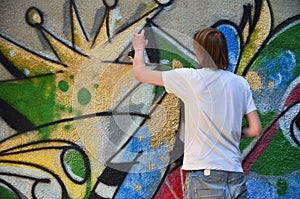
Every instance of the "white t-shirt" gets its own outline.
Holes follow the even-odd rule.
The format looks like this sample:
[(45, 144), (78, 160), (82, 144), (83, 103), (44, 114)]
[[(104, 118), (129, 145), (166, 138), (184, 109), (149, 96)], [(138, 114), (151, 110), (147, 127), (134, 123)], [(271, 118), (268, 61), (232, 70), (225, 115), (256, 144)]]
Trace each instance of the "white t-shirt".
[(244, 115), (256, 110), (249, 85), (243, 77), (236, 75), (231, 72), (222, 70), (213, 70), (208, 68), (198, 69), (191, 69), (184, 68), (168, 71), (164, 71), (162, 74), (164, 85), (168, 93), (173, 93), (184, 102), (185, 109), (185, 125), (184, 148), (184, 157), (182, 169), (187, 170), (213, 169), (230, 171), (243, 172), (241, 164), (242, 160), (239, 146), (241, 135), (242, 119)]

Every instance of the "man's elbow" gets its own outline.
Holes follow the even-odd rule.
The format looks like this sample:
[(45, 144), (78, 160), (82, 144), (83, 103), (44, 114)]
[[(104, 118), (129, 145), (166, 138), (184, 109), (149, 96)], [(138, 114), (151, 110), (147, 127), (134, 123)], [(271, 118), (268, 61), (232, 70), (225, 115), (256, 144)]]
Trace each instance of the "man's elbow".
[(136, 80), (140, 82), (142, 82), (142, 74), (140, 70), (137, 69), (133, 71), (133, 75)]
[(253, 129), (253, 132), (254, 136), (260, 136), (262, 132), (262, 128), (261, 124), (259, 124), (256, 126), (257, 127)]

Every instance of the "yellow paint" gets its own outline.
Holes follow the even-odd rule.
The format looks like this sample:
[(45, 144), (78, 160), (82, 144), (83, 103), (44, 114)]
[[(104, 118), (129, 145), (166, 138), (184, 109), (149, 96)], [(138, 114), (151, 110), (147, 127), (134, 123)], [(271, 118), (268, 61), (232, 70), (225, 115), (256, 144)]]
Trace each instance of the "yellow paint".
[(32, 53), (9, 42), (1, 37), (0, 38), (0, 49), (1, 51), (8, 60), (17, 68), (21, 70), (26, 69), (30, 72), (30, 76), (36, 75), (37, 74), (41, 74), (45, 73), (54, 72), (54, 73), (60, 70), (64, 70), (64, 66), (45, 60), (38, 56)]
[(240, 63), (238, 67), (238, 74), (241, 75), (250, 61), (253, 57), (255, 53), (257, 47), (253, 41), (255, 41), (257, 38), (257, 30), (256, 30), (252, 33), (250, 42), (245, 46), (241, 59)]
[(141, 137), (140, 135), (138, 138), (138, 141), (142, 141), (143, 139), (142, 135)]
[[(243, 31), (242, 35), (245, 43), (248, 38), (249, 42), (245, 44), (245, 46), (243, 50), (243, 54), (242, 54), (240, 63), (238, 67), (238, 74), (241, 75), (257, 51), (261, 46), (262, 44), (266, 39), (269, 34), (271, 26), (271, 13), (270, 9), (266, 0), (262, 1), (262, 8), (260, 12), (260, 16), (257, 22), (253, 32), (250, 36), (248, 33), (249, 33), (249, 24), (246, 25), (244, 30)], [(252, 20), (253, 18), (254, 12), (252, 9)]]
[[(75, 184), (69, 179), (62, 168), (62, 166), (60, 163), (60, 158), (61, 150), (53, 149), (46, 149), (28, 152), (24, 150), (37, 149), (47, 147), (61, 146), (60, 147), (67, 146), (63, 143), (42, 143), (42, 144), (31, 146), (21, 148), (10, 151), (11, 152), (21, 152), (23, 153), (12, 155), (5, 155), (0, 157), (0, 160), (11, 161), (18, 161), (28, 163), (42, 167), (47, 169), (56, 174), (64, 183), (67, 189), (74, 197), (78, 198), (81, 194), (85, 192), (85, 184), (81, 185)], [(26, 166), (21, 163), (19, 164), (9, 164), (11, 166), (21, 167), (32, 171), (40, 169), (33, 166)], [(0, 166), (8, 165), (8, 164), (2, 163), (1, 162)], [(45, 173), (45, 175), (49, 175), (49, 173)], [(40, 172), (44, 172), (41, 169)]]
[[(150, 120), (147, 122), (149, 126), (149, 130), (151, 134), (151, 147), (156, 148), (163, 143), (165, 143), (170, 152), (173, 148), (174, 144), (176, 140), (176, 131), (178, 130), (180, 121), (180, 108), (179, 99), (175, 95), (171, 94), (167, 94), (158, 107), (155, 105), (152, 107), (156, 110), (150, 116)], [(173, 68), (178, 68), (183, 67), (179, 60), (173, 60), (172, 63)]]
[(50, 83), (49, 83), (46, 85), (46, 89), (45, 96), (48, 97), (50, 96), (50, 94), (52, 87)]
[(271, 80), (268, 84), (268, 87), (271, 88), (274, 86), (274, 82), (272, 81)]
[(262, 80), (260, 76), (259, 77), (258, 73), (253, 71), (249, 71), (246, 76), (246, 80), (247, 80), (251, 88), (251, 89), (255, 91), (260, 89), (262, 85)]
[(149, 167), (148, 165), (149, 169), (149, 170), (153, 170), (155, 166), (154, 165), (153, 163), (149, 163)]
[(141, 189), (141, 185), (140, 184), (136, 184), (135, 186), (135, 190), (140, 191)]
[[(151, 13), (116, 36), (111, 43), (105, 43), (107, 40), (106, 29), (105, 25), (101, 27), (101, 31), (96, 37), (96, 44), (91, 48), (91, 42), (86, 41), (81, 33), (78, 21), (73, 10), (72, 11), (74, 33), (76, 32), (74, 40), (76, 46), (80, 48), (89, 58), (82, 55), (68, 47), (63, 43), (46, 32), (44, 32), (47, 38), (63, 64), (67, 65), (67, 67), (44, 59), (11, 43), (0, 37), (0, 49), (3, 54), (13, 65), (21, 70), (26, 68), (31, 75), (62, 71), (64, 72), (55, 75), (56, 95), (55, 102), (66, 110), (55, 110), (54, 115), (54, 120), (75, 117), (77, 113), (87, 114), (105, 111), (109, 111), (113, 109), (116, 101), (124, 95), (124, 91), (117, 93), (122, 79), (128, 90), (136, 84), (132, 75), (132, 66), (120, 64), (112, 64), (104, 63), (103, 60), (112, 60), (116, 58), (122, 49), (124, 43), (136, 30), (144, 25), (147, 17), (151, 17), (155, 13)], [(94, 187), (97, 180), (105, 168), (104, 162), (99, 161), (101, 154), (106, 151), (98, 151), (98, 144), (96, 139), (99, 134), (97, 127), (99, 118), (89, 118), (55, 125), (55, 129), (50, 135), (49, 140), (54, 139), (58, 139), (65, 140), (82, 145), (82, 149), (85, 151), (89, 158), (91, 167), (91, 187)], [(79, 185), (72, 182), (65, 174), (60, 163), (61, 150), (44, 149), (39, 151), (25, 152), (13, 155), (5, 155), (0, 157), (0, 160), (24, 161), (44, 167), (50, 170), (60, 178), (66, 187), (68, 192), (72, 198), (82, 198), (86, 190), (86, 184)], [(39, 140), (38, 132), (34, 131), (11, 138), (0, 144), (1, 151), (17, 146)], [(167, 115), (169, 119), (172, 114), (179, 115), (178, 99), (170, 95), (164, 100), (163, 105), (167, 110)], [(92, 101), (86, 106), (80, 105), (77, 101), (77, 96), (78, 92), (82, 87), (87, 88), (90, 92), (92, 96)], [(33, 149), (57, 146), (62, 147), (67, 145), (63, 143), (50, 142), (13, 150), (18, 151), (29, 149)], [(168, 139), (167, 132), (172, 131), (171, 136), (174, 137), (174, 132), (175, 127), (170, 127), (177, 117), (166, 123), (166, 130), (164, 133), (164, 139)], [(57, 85), (62, 80), (68, 82), (69, 88), (67, 92), (60, 91)], [(8, 166), (16, 166), (33, 171), (38, 169), (33, 167), (29, 167), (22, 165), (8, 164)], [(143, 14), (158, 6), (157, 4), (153, 3), (146, 8)], [(39, 22), (39, 15), (33, 13), (32, 18), (35, 22)], [(48, 96), (52, 85), (47, 85), (46, 96)], [(136, 190), (141, 190), (141, 185), (135, 185)], [(150, 163), (148, 168), (153, 169), (155, 165)], [(70, 129), (66, 130), (64, 125), (70, 125)], [(159, 113), (155, 113), (154, 118), (158, 118)], [(67, 109), (73, 107), (73, 113)], [(34, 83), (39, 84), (38, 80), (33, 80)], [(100, 85), (95, 89), (94, 84)], [(74, 79), (69, 78), (74, 75)], [(140, 137), (140, 141), (144, 138)]]

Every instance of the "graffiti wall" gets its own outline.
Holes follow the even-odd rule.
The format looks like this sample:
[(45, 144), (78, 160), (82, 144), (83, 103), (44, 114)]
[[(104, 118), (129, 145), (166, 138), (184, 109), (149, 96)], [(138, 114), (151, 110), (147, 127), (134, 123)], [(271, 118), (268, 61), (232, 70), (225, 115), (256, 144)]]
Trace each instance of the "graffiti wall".
[(145, 53), (147, 67), (158, 70), (170, 70), (174, 68), (188, 67), (199, 68), (192, 46), (193, 34), (199, 29), (209, 26), (217, 28), (224, 33), (228, 44), (230, 71), (246, 78), (251, 87), (263, 126), (263, 134), (258, 138), (242, 140), (240, 147), (243, 158), (243, 167), (248, 179), (247, 185), (249, 198), (299, 198), (300, 192), (300, 12), (300, 2), (296, 0), (282, 1), (273, 0), (233, 1), (221, 1), (133, 0), (129, 1), (107, 0), (99, 1), (93, 0), (15, 1), (1, 0), (0, 35), (0, 187), (0, 198), (6, 199), (25, 198), (79, 198), (114, 198), (118, 199), (131, 198), (176, 199), (183, 198), (183, 185), (186, 173), (181, 169), (183, 153), (183, 136), (184, 117), (181, 102), (174, 96), (165, 92), (164, 88), (140, 83), (133, 78), (131, 37), (140, 30), (145, 29), (149, 43)]

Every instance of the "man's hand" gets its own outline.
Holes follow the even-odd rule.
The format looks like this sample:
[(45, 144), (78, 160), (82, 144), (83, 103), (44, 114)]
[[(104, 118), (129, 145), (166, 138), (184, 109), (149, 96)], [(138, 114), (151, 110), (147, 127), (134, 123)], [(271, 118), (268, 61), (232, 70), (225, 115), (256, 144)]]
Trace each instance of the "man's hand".
[(135, 33), (133, 38), (132, 41), (132, 45), (135, 51), (142, 50), (144, 50), (148, 43), (148, 40), (146, 40), (144, 35), (145, 31), (146, 30), (142, 30), (140, 34), (136, 33)]
[(147, 39), (146, 41), (144, 34), (145, 32), (143, 29), (140, 34), (136, 33), (133, 38), (132, 41), (132, 45), (135, 51), (135, 53), (133, 61), (133, 74), (136, 80), (145, 83), (159, 86), (163, 86), (162, 72), (148, 69), (146, 67), (144, 59), (144, 50), (148, 43)]
[(248, 123), (248, 125), (242, 127), (242, 138), (248, 138), (255, 137), (260, 135), (262, 131), (262, 127), (261, 124), (257, 111), (253, 111), (245, 115), (245, 117)]

